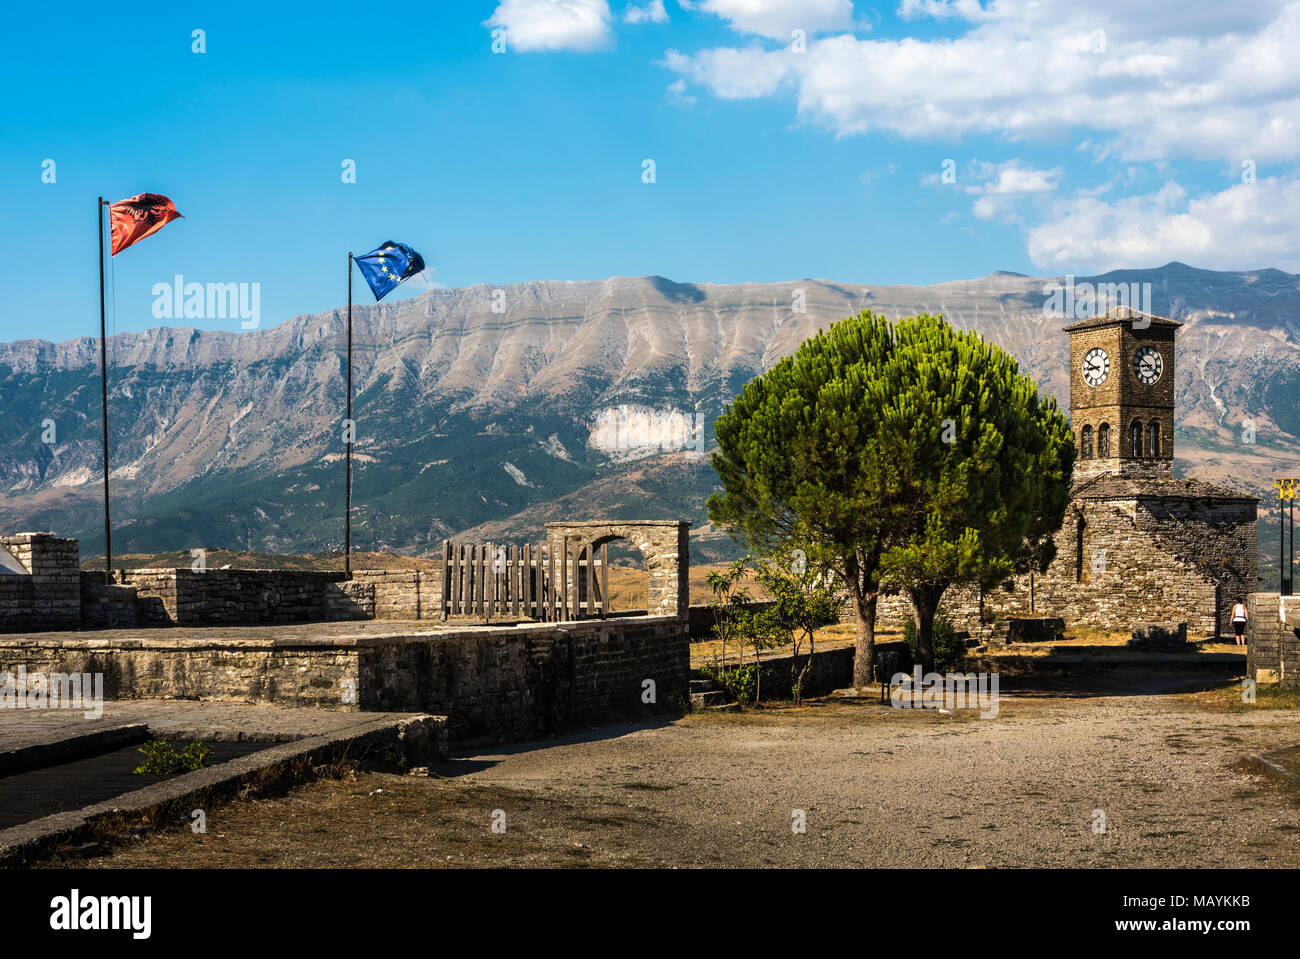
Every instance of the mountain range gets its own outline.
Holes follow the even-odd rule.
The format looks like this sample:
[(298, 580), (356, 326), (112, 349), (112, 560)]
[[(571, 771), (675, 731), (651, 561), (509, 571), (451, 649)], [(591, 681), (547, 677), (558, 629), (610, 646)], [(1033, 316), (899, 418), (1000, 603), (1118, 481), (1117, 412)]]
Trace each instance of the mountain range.
[[(657, 276), (436, 289), (396, 302), (354, 308), (354, 548), (431, 555), (447, 537), (497, 541), (537, 541), (547, 520), (603, 518), (684, 518), (696, 524), (693, 549), (705, 557), (729, 554), (729, 540), (708, 527), (703, 503), (718, 481), (708, 461), (712, 421), (742, 386), (820, 328), (865, 308), (893, 317), (932, 311), (1006, 349), (1068, 409), (1068, 317), (1045, 308), (1054, 279), (1001, 272), (978, 279), (921, 286), (848, 284), (814, 279), (777, 283), (679, 283)], [(250, 548), (273, 552), (318, 552), (342, 547), (345, 316), (339, 310), (289, 319), (270, 329), (234, 332), (164, 327), (109, 338), (110, 434), (115, 552), (145, 552), (201, 547)], [(1073, 284), (1149, 284), (1149, 311), (1178, 320), (1176, 470), (1272, 500), (1272, 476), (1297, 474), (1300, 457), (1300, 276), (1273, 270), (1215, 273), (1172, 262), (1164, 267), (1073, 278)], [(83, 338), (57, 343), (31, 339), (0, 344), (0, 531), (44, 529), (81, 538), (83, 556), (103, 549), (98, 340)]]

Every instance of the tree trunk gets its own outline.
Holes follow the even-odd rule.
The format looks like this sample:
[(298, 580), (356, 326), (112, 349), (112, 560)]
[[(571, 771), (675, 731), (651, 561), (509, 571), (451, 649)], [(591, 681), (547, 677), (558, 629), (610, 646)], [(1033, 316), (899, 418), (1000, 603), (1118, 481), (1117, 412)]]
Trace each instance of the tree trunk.
[(806, 675), (811, 665), (815, 651), (815, 641), (813, 638), (813, 633), (809, 631), (808, 636), (809, 647), (808, 654), (803, 667), (799, 674), (795, 689), (795, 705), (801, 705), (802, 701), (802, 693)]
[(916, 660), (922, 667), (924, 673), (932, 672), (934, 667), (934, 657), (932, 641), (933, 635), (933, 625), (938, 605), (943, 593), (941, 589), (926, 588), (908, 589), (909, 597), (911, 601), (916, 629)]
[(868, 596), (857, 582), (850, 585), (855, 610), (857, 632), (853, 674), (853, 686), (862, 689), (870, 687), (874, 681), (874, 654), (876, 617), (878, 597), (874, 591)]

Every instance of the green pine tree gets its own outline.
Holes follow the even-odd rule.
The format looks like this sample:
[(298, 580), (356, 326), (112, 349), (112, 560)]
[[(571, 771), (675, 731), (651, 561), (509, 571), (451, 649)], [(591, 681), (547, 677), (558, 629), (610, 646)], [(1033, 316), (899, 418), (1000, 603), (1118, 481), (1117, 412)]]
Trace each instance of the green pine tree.
[(808, 550), (810, 561), (835, 570), (844, 580), (859, 628), (853, 682), (861, 687), (871, 683), (877, 599), (888, 591), (901, 589), (910, 599), (916, 624), (918, 657), (927, 670), (933, 666), (931, 627), (942, 595), (953, 583), (974, 583), (988, 589), (1016, 573), (1045, 569), (1054, 554), (1051, 538), (1064, 519), (1074, 454), (1068, 423), (1051, 398), (1040, 397), (1033, 381), (1019, 373), (1015, 359), (975, 334), (956, 330), (939, 317), (922, 315), (889, 323), (884, 317), (865, 312), (833, 324), (749, 384), (716, 422), (718, 450), (713, 459), (724, 489), (708, 499), (710, 519), (748, 542), (753, 552), (766, 556), (799, 544)]

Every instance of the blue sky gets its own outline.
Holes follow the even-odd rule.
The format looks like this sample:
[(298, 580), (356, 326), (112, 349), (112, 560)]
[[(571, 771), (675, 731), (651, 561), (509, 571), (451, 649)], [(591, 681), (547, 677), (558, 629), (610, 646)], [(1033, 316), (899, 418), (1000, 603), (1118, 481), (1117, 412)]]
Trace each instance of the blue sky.
[[(511, 0), (376, 8), (317, 2), (306, 13), (280, 5), (229, 3), (202, 13), (167, 4), (31, 6), (10, 9), (0, 53), (6, 98), (0, 168), (8, 226), (0, 243), (0, 340), (98, 335), (94, 202), (149, 191), (170, 195), (185, 218), (120, 254), (112, 265), (114, 327), (121, 332), (168, 324), (239, 330), (239, 319), (156, 320), (152, 287), (181, 273), (187, 282), (259, 283), (262, 327), (344, 303), (346, 253), (399, 239), (424, 253), (430, 280), (442, 286), (660, 273), (679, 281), (776, 281), (812, 277), (871, 283), (925, 283), (979, 276), (1000, 269), (1047, 275), (1158, 265), (1175, 258), (1211, 269), (1299, 268), (1300, 183), (1294, 175), (1300, 140), (1300, 6), (1265, 0), (1243, 7), (1153, 0), (1136, 13), (1129, 2), (914, 0), (873, 5), (842, 0)], [(356, 183), (341, 182), (343, 161), (356, 161)], [(193, 53), (193, 30), (203, 29), (207, 52)], [(643, 183), (643, 160), (655, 161), (655, 183)], [(45, 161), (54, 160), (54, 183), (42, 182)], [(424, 288), (413, 280), (396, 297)]]

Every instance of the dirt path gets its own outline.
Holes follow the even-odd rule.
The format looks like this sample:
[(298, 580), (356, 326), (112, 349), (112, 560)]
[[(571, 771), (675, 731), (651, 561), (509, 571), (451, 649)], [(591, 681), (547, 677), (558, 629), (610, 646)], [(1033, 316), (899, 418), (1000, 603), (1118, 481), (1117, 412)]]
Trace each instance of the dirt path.
[[(461, 755), (429, 778), (364, 774), (351, 781), (316, 782), (278, 799), (239, 803), (212, 812), (205, 837), (182, 832), (147, 838), (79, 865), (134, 866), (315, 865), (418, 866), (568, 865), (729, 866), (1137, 867), (1300, 866), (1300, 806), (1294, 789), (1241, 770), (1241, 757), (1300, 742), (1300, 718), (1294, 710), (1212, 711), (1167, 692), (1154, 695), (1005, 697), (997, 719), (896, 710), (869, 703), (824, 701), (798, 711), (696, 715), (658, 726), (603, 727), (588, 734)], [(505, 810), (505, 834), (490, 832), (494, 809)], [(795, 809), (806, 813), (806, 833), (791, 831)], [(1106, 816), (1106, 833), (1092, 831), (1096, 809)]]

